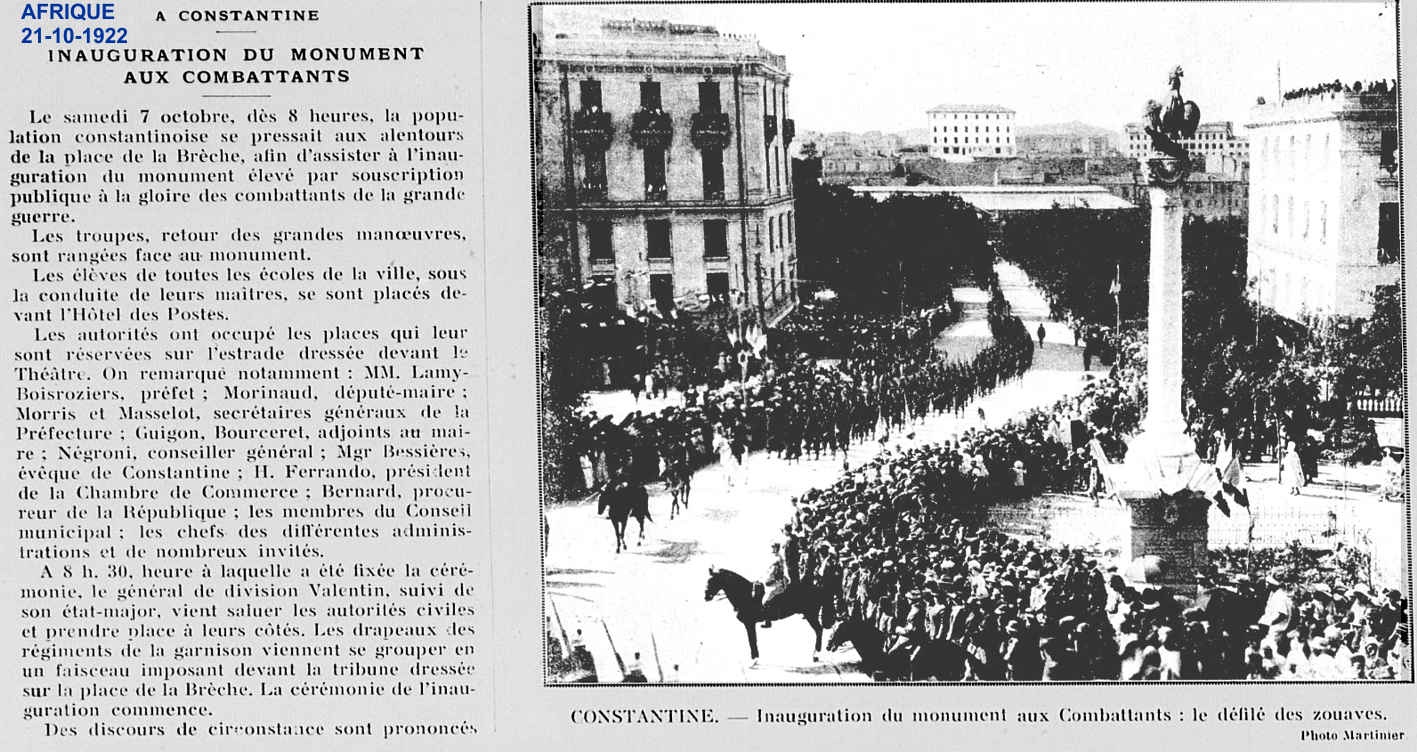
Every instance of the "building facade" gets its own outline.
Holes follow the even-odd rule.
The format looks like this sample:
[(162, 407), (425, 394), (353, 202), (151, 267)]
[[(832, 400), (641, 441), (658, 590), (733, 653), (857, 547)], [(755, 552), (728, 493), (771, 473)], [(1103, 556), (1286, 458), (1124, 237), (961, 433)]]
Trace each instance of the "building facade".
[[(1197, 164), (1194, 169), (1212, 174), (1238, 176), (1243, 174), (1249, 162), (1249, 142), (1244, 136), (1236, 135), (1232, 121), (1200, 123), (1194, 139), (1183, 139), (1178, 142), (1203, 164)], [(1126, 156), (1135, 159), (1145, 159), (1151, 152), (1151, 143), (1141, 123), (1130, 123), (1125, 126), (1124, 144)]]
[(1250, 171), (1248, 268), (1259, 302), (1293, 318), (1314, 315), (1367, 316), (1372, 312), (1374, 291), (1380, 286), (1397, 285), (1401, 279), (1398, 189), (1398, 147), (1395, 90), (1344, 90), (1319, 92), (1255, 106), (1248, 126), (1253, 152)]
[(721, 33), (712, 27), (637, 20), (605, 22), (600, 34), (560, 34), (539, 40), (535, 63), (539, 270), (543, 291), (573, 288), (593, 289), (605, 306), (639, 312), (655, 306), (662, 311), (714, 302), (773, 322), (791, 309), (796, 297), (796, 240), (789, 146), (796, 128), (789, 114), (789, 76), (784, 58), (769, 52), (749, 37)]
[(926, 110), (930, 155), (941, 159), (966, 160), (981, 157), (1014, 157), (1017, 152), (1015, 137), (1015, 111), (995, 105), (958, 105), (942, 104)]
[(822, 165), (821, 180), (824, 184), (845, 185), (860, 184), (877, 184), (891, 179), (900, 163), (897, 157), (867, 150), (849, 147), (828, 147), (822, 155)]
[[(1245, 221), (1248, 215), (1248, 183), (1244, 176), (1200, 172), (1190, 174), (1182, 186), (1182, 206), (1187, 215), (1213, 221), (1232, 219)], [(1149, 207), (1149, 187), (1146, 179), (1138, 170), (1126, 175), (1102, 176), (1095, 179), (1096, 183), (1105, 187), (1114, 194), (1141, 207)]]

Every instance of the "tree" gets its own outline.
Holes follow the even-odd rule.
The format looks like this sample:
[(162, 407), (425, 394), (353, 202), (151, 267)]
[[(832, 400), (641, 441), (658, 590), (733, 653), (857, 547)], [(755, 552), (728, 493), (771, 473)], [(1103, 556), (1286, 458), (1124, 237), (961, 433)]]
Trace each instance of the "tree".
[(903, 308), (931, 307), (948, 301), (953, 284), (987, 278), (993, 261), (982, 217), (956, 196), (897, 196), (881, 201), (859, 195), (842, 186), (819, 186), (813, 176), (813, 163), (798, 162), (796, 186), (799, 278), (837, 292), (842, 310), (868, 312), (893, 312)]

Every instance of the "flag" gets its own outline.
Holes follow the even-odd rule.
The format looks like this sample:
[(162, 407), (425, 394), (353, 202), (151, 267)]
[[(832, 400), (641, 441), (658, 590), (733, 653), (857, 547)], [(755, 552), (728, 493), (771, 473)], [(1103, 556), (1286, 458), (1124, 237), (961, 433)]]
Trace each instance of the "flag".
[(1116, 275), (1109, 288), (1109, 293), (1115, 297), (1119, 295), (1121, 291), (1120, 274), (1120, 266), (1118, 263), (1116, 271)]
[(1231, 502), (1248, 509), (1249, 501), (1247, 492), (1242, 488), (1243, 482), (1242, 467), (1239, 458), (1227, 441), (1222, 440), (1221, 444), (1217, 453), (1217, 477), (1221, 484), (1221, 489)]
[(765, 332), (755, 324), (752, 324), (745, 334), (744, 340), (755, 353), (761, 355), (765, 348), (767, 343), (767, 337)]

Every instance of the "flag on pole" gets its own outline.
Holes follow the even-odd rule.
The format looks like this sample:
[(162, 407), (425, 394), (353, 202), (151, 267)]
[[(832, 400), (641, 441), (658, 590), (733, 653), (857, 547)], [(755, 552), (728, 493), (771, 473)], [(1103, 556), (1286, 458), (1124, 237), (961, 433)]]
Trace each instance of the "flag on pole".
[(1109, 288), (1109, 293), (1115, 297), (1119, 295), (1121, 291), (1120, 274), (1120, 264), (1118, 264), (1116, 270), (1116, 274)]
[(1226, 517), (1230, 517), (1230, 503), (1248, 509), (1249, 501), (1247, 493), (1242, 489), (1243, 477), (1239, 460), (1228, 443), (1222, 440), (1217, 452), (1215, 465), (1195, 479), (1191, 487), (1209, 497)]
[(1228, 442), (1222, 440), (1217, 456), (1216, 464), (1218, 477), (1223, 492), (1234, 503), (1248, 510), (1249, 504), (1248, 494), (1243, 488), (1243, 477), (1241, 464), (1239, 459)]

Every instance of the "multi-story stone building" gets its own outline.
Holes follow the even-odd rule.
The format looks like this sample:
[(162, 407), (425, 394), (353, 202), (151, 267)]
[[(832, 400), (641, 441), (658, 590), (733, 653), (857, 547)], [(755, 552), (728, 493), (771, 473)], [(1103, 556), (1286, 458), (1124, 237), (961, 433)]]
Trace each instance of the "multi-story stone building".
[(791, 165), (787, 152), (795, 130), (789, 114), (789, 77), (784, 57), (771, 53), (750, 37), (721, 33), (711, 27), (663, 22), (607, 21), (599, 34), (559, 34), (538, 40), (535, 68), (538, 236), (543, 288), (591, 287), (605, 305), (640, 310), (656, 304), (663, 311), (685, 303), (715, 300), (772, 322), (792, 308), (796, 287), (796, 250)]
[[(1244, 175), (1234, 175), (1198, 172), (1189, 175), (1181, 190), (1183, 208), (1187, 215), (1214, 221), (1235, 218), (1243, 221), (1248, 213), (1248, 184)], [(1138, 169), (1129, 174), (1101, 176), (1095, 178), (1093, 182), (1103, 186), (1116, 195), (1142, 207), (1149, 207), (1149, 187), (1146, 179)]]
[(927, 110), (927, 120), (930, 155), (944, 159), (961, 160), (979, 157), (1013, 157), (1016, 153), (1014, 130), (1015, 111), (995, 105), (941, 104)]
[(1079, 155), (1095, 157), (1106, 157), (1119, 155), (1115, 145), (1115, 135), (1103, 129), (1077, 121), (1073, 122), (1019, 127), (1016, 137), (1019, 155), (1030, 156)]
[(1400, 255), (1396, 91), (1384, 87), (1314, 89), (1254, 107), (1249, 125), (1252, 148), (1249, 194), (1248, 270), (1259, 302), (1295, 319), (1306, 314), (1364, 316), (1371, 314), (1375, 288), (1400, 283)]
[(845, 185), (866, 184), (878, 184), (891, 180), (900, 162), (895, 156), (853, 147), (835, 147), (828, 147), (822, 155), (821, 181), (825, 184)]
[[(1236, 136), (1232, 121), (1218, 121), (1199, 124), (1195, 137), (1178, 141), (1196, 158), (1195, 169), (1213, 174), (1237, 176), (1242, 175), (1249, 161), (1249, 142), (1242, 136)], [(1126, 156), (1132, 159), (1145, 159), (1151, 154), (1151, 143), (1141, 123), (1130, 123), (1125, 126), (1124, 148)]]

